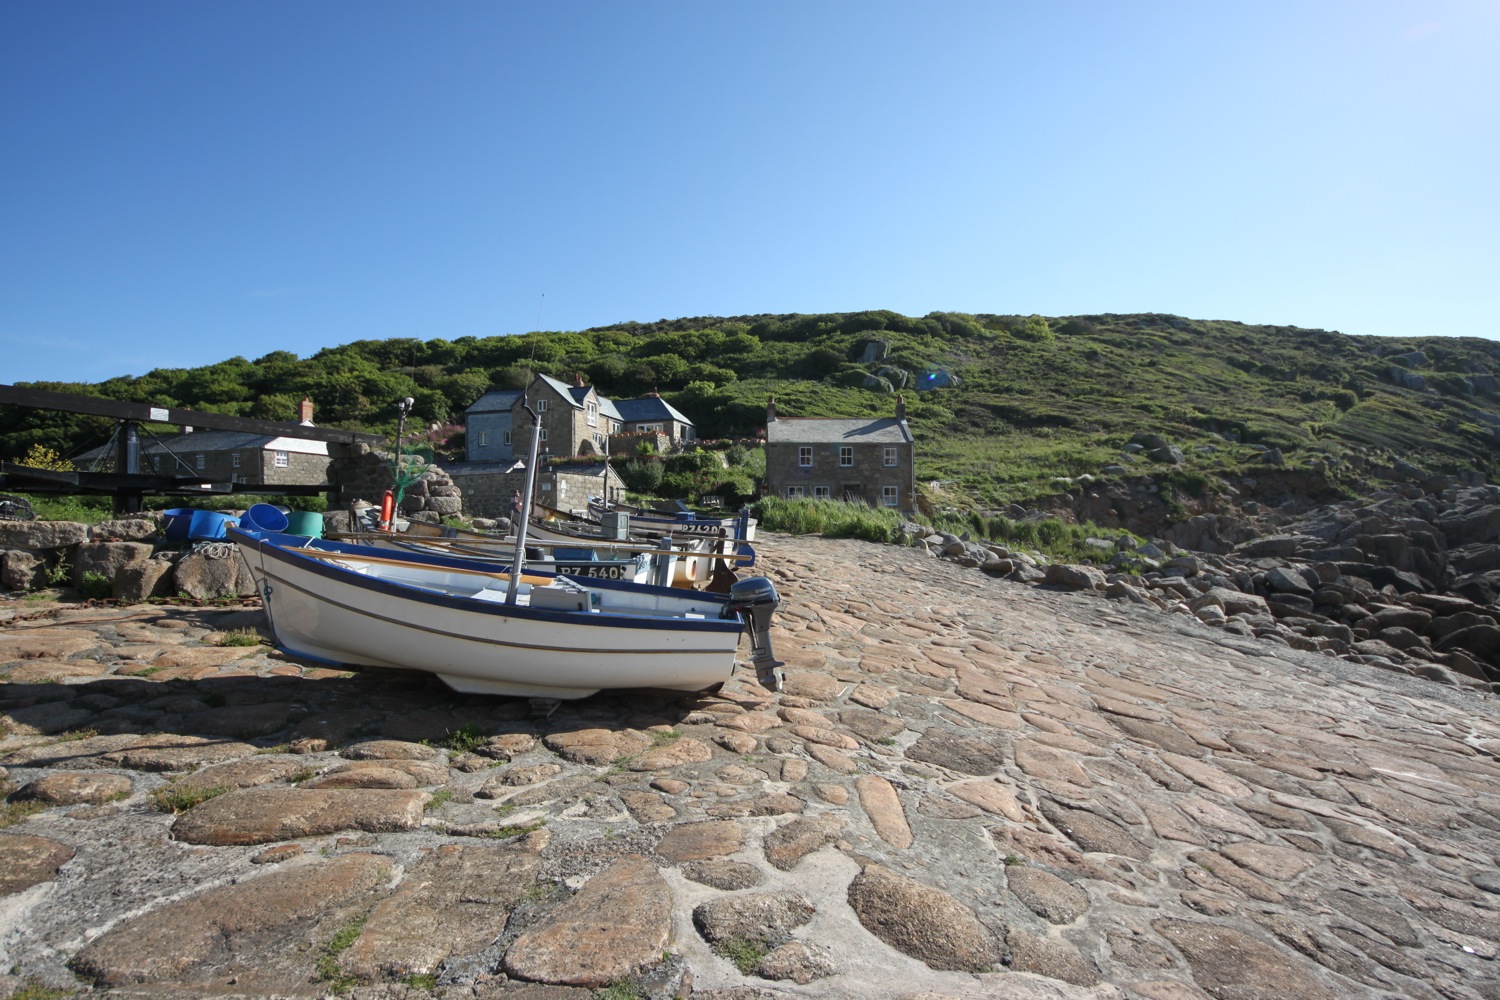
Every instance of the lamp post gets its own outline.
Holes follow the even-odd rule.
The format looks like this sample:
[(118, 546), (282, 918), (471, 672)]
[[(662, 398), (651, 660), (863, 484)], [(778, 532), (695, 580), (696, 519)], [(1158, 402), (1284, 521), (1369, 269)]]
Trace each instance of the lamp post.
[(407, 397), (398, 403), (398, 429), (396, 439), (396, 445), (395, 474), (399, 477), (402, 453), (402, 442), (404, 435), (404, 424), (415, 402), (413, 397)]

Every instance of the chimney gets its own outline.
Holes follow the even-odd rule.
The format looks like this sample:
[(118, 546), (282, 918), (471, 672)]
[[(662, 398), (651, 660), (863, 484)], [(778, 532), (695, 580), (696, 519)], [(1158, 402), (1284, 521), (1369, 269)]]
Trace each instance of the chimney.
[(579, 372), (575, 372), (574, 383), (575, 387), (584, 387), (585, 383), (583, 375)]
[(648, 395), (649, 397), (654, 398), (660, 398), (659, 389), (654, 385), (652, 391)]
[(777, 421), (777, 414), (774, 396), (770, 396), (767, 408), (767, 423)]
[(896, 407), (896, 419), (904, 421), (906, 418), (906, 411), (904, 395), (898, 395)]
[(313, 415), (313, 404), (309, 397), (305, 396), (299, 405), (298, 410), (298, 419), (301, 424), (311, 426)]

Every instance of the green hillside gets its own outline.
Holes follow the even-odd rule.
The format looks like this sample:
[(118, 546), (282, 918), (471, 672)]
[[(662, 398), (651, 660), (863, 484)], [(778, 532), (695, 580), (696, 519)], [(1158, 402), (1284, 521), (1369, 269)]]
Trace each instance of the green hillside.
[[(918, 319), (878, 311), (840, 314), (684, 318), (579, 331), (459, 339), (356, 341), (301, 359), (285, 351), (193, 369), (164, 369), (96, 384), (24, 383), (34, 387), (274, 419), (290, 419), (303, 394), (316, 401), (319, 424), (391, 431), (398, 399), (415, 397), (415, 416), (424, 423), (457, 424), (465, 407), (491, 386), (522, 386), (535, 371), (571, 381), (578, 374), (612, 398), (629, 398), (656, 390), (695, 420), (704, 438), (751, 437), (763, 429), (766, 399), (774, 393), (782, 416), (851, 416), (893, 413), (897, 392), (905, 394), (923, 480), (958, 481), (984, 503), (1025, 499), (1056, 490), (1053, 481), (1122, 465), (1130, 472), (1163, 466), (1121, 451), (1136, 434), (1160, 434), (1183, 452), (1183, 469), (1211, 476), (1256, 468), (1264, 448), (1280, 449), (1289, 467), (1323, 465), (1351, 481), (1400, 461), (1430, 472), (1480, 471), (1494, 476), (1500, 420), (1500, 342), (1440, 337), (1374, 338), (1299, 328), (1184, 319), (1166, 315), (1103, 315), (1054, 318), (936, 313)], [(15, 459), (37, 443), (68, 455), (105, 440), (107, 422), (0, 406), (0, 456)]]

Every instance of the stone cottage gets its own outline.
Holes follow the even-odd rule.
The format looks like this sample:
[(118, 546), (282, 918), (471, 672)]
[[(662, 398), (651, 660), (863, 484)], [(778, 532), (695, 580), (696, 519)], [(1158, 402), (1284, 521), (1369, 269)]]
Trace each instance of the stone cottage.
[(864, 419), (786, 417), (778, 415), (774, 398), (768, 403), (766, 437), (766, 481), (768, 494), (789, 499), (839, 499), (910, 511), (914, 505), (914, 442), (906, 418), (904, 398), (898, 396), (895, 417)]
[[(140, 449), (142, 471), (166, 476), (199, 477), (205, 482), (236, 483), (271, 486), (296, 484), (303, 485), (327, 482), (330, 457), (327, 442), (230, 430), (197, 430), (188, 428), (181, 433), (162, 437), (143, 437)], [(86, 468), (99, 457), (108, 458), (113, 455), (112, 446), (107, 445), (79, 455), (74, 462), (80, 468)], [(312, 427), (313, 403), (305, 397), (299, 407), (299, 424)]]

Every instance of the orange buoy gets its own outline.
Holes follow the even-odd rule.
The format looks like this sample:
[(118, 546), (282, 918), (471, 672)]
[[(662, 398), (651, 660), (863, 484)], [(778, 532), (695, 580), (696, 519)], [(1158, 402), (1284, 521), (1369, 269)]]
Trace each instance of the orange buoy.
[(394, 531), (394, 523), (395, 503), (393, 491), (388, 489), (384, 494), (381, 507), (381, 522), (382, 530), (389, 531)]

